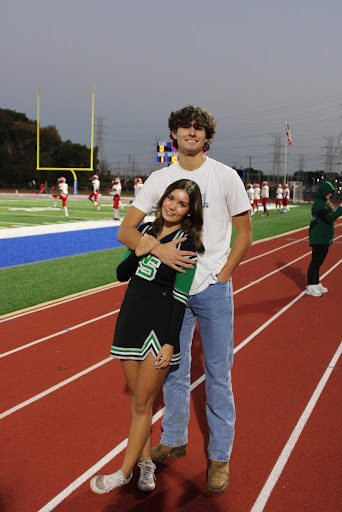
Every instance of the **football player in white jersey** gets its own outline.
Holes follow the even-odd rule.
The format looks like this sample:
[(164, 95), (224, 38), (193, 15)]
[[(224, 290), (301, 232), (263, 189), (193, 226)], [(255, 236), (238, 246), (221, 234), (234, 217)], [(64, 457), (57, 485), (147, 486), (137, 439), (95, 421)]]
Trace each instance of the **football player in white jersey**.
[(143, 183), (142, 178), (138, 177), (139, 178), (136, 178), (134, 186), (134, 197), (138, 197), (137, 196), (139, 192), (143, 186)]
[(258, 213), (258, 208), (260, 197), (261, 190), (260, 187), (259, 183), (254, 183), (253, 187), (254, 189), (254, 202), (253, 209), (254, 213)]
[(251, 217), (254, 213), (253, 209), (254, 201), (254, 192), (253, 185), (250, 183), (248, 183), (246, 187), (247, 195), (249, 199), (251, 207), (250, 213)]
[(278, 184), (278, 186), (276, 192), (276, 209), (278, 209), (280, 210), (282, 203), (283, 195), (283, 191), (282, 184)]
[(58, 198), (62, 200), (62, 203), (65, 214), (65, 217), (69, 217), (68, 212), (67, 205), (66, 207), (68, 196), (68, 185), (67, 185), (65, 177), (62, 177), (58, 178), (58, 193), (56, 194), (52, 194), (52, 196), (54, 203), (54, 207), (58, 206), (57, 205), (56, 200)]
[(121, 185), (120, 178), (116, 177), (112, 182), (112, 190), (109, 194), (113, 195), (113, 216), (114, 220), (120, 220), (120, 199), (122, 187)]
[(284, 188), (282, 204), (283, 204), (283, 209), (281, 213), (284, 214), (288, 213), (289, 209), (289, 205), (290, 193), (289, 185), (287, 184), (285, 184)]
[(98, 175), (97, 176), (96, 174), (92, 176), (92, 190), (90, 194), (89, 195), (88, 199), (93, 202), (95, 207), (97, 207), (97, 211), (101, 211), (101, 207), (98, 204), (98, 199), (100, 188), (100, 183)]
[(262, 216), (268, 216), (270, 215), (268, 210), (267, 208), (267, 204), (269, 197), (269, 188), (268, 183), (267, 181), (263, 181), (262, 184), (261, 195), (261, 199), (263, 207), (263, 212)]

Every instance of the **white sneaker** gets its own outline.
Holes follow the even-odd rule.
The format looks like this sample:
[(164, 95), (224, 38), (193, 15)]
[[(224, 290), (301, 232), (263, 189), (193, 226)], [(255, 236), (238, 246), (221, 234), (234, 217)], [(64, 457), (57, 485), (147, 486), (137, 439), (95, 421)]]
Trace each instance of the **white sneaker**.
[(101, 207), (99, 206), (97, 206), (97, 210), (98, 212), (101, 211)]
[(318, 290), (319, 291), (322, 293), (326, 293), (328, 292), (328, 288), (324, 287), (320, 282), (317, 286), (316, 284), (316, 287)]
[(305, 294), (311, 296), (318, 297), (322, 296), (322, 293), (317, 289), (317, 285), (308, 285), (305, 291)]
[(156, 485), (155, 482), (155, 477), (154, 473), (157, 466), (150, 460), (146, 460), (139, 463), (138, 465), (140, 469), (140, 475), (137, 487), (142, 491), (150, 491), (154, 490)]
[(130, 477), (126, 479), (122, 469), (120, 469), (115, 473), (108, 475), (99, 475), (92, 478), (90, 482), (90, 487), (92, 491), (98, 494), (102, 494), (107, 493), (116, 488), (127, 484), (132, 479), (133, 472)]

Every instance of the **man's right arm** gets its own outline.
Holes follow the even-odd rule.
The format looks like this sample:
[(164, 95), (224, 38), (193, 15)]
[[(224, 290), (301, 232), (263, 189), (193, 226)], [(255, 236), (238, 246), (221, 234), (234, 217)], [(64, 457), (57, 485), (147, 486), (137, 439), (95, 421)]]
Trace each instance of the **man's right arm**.
[(130, 249), (134, 251), (139, 243), (142, 234), (135, 228), (141, 223), (145, 216), (145, 213), (133, 206), (131, 206), (128, 211), (123, 220), (119, 228), (117, 236), (118, 241)]

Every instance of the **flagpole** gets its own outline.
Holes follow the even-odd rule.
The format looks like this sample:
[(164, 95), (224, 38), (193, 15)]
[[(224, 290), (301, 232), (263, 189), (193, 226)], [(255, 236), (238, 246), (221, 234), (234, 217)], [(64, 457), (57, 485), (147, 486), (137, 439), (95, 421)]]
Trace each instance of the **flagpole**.
[(287, 121), (286, 119), (285, 142), (285, 153), (284, 170), (284, 185), (286, 184), (286, 180), (287, 166), (287, 150), (288, 144), (287, 127)]

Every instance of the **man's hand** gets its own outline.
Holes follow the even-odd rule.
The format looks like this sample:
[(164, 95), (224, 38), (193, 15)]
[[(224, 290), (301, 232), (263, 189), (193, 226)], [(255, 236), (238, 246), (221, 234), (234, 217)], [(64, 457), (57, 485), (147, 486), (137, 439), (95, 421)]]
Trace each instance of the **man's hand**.
[(186, 237), (183, 237), (164, 244), (155, 245), (149, 253), (158, 257), (163, 263), (176, 270), (182, 273), (186, 273), (184, 269), (192, 269), (195, 263), (197, 262), (192, 259), (189, 262), (189, 256), (196, 256), (196, 253), (191, 251), (186, 251), (177, 249), (177, 245), (182, 242), (186, 240)]
[(159, 244), (158, 240), (154, 237), (150, 235), (146, 234), (144, 234), (140, 239), (138, 245), (135, 250), (135, 254), (139, 257), (149, 253), (155, 246)]

